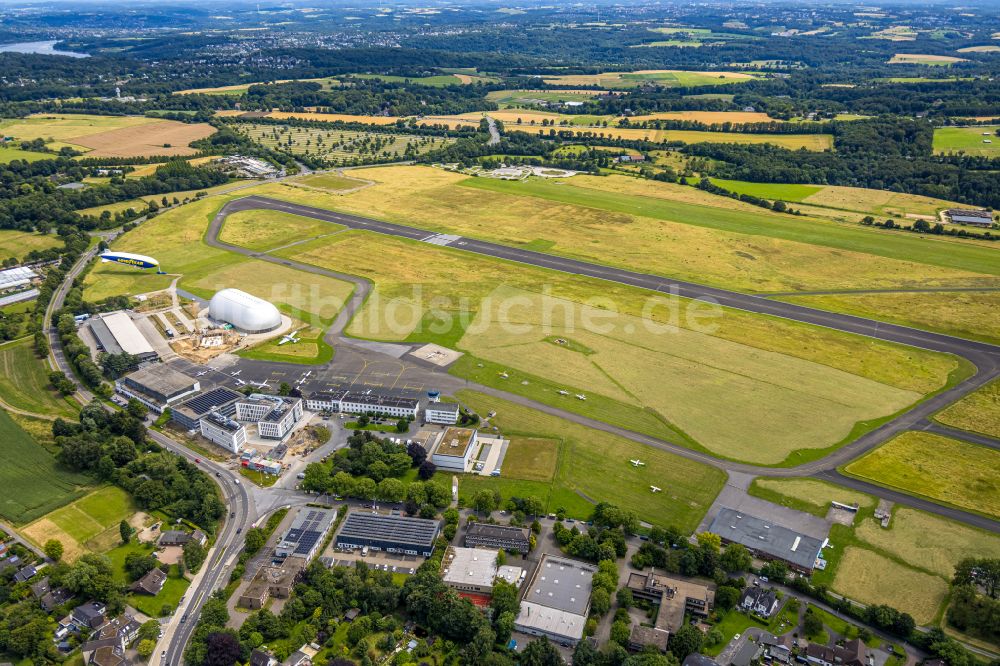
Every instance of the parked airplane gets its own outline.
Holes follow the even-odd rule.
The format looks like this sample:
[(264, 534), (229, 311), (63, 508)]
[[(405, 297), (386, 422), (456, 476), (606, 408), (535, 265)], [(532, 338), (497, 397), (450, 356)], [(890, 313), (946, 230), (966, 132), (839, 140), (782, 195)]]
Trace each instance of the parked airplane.
[(581, 394), (577, 394), (575, 397), (580, 400), (583, 401), (584, 401), (587, 399), (585, 395)]
[(568, 395), (569, 393), (568, 391), (564, 390), (559, 390), (558, 393), (560, 395)]
[(243, 380), (237, 378), (236, 381), (237, 386), (242, 386), (246, 385), (246, 382)]
[(206, 370), (204, 370), (197, 373), (196, 372), (196, 377), (200, 377), (207, 374), (209, 372)]
[(645, 463), (638, 459), (628, 461), (635, 467), (645, 466)]
[(238, 370), (236, 371), (231, 373), (231, 376), (235, 377), (239, 376), (242, 372), (242, 370)]
[(654, 486), (650, 486), (650, 488), (653, 493), (662, 492), (662, 489), (658, 487)]
[(504, 379), (510, 378), (507, 372), (501, 372), (499, 376)]
[(259, 388), (268, 388), (268, 380), (265, 380), (261, 382), (250, 382), (255, 385)]
[(295, 335), (304, 329), (299, 329), (294, 331), (289, 334), (282, 336), (278, 343), (279, 346), (283, 345), (287, 343), (295, 343), (299, 342), (299, 338)]

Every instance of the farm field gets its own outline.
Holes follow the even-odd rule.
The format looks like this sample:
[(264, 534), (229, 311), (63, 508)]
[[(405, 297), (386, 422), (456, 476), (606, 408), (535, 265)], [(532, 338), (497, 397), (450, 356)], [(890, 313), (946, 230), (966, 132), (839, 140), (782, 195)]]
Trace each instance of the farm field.
[(1000, 304), (1000, 292), (993, 291), (973, 292), (942, 292), (930, 293), (908, 292), (904, 289), (897, 293), (869, 293), (795, 296), (789, 295), (779, 297), (783, 301), (905, 325), (1000, 345), (1000, 324), (995, 316)]
[(888, 64), (919, 64), (933, 66), (947, 66), (959, 62), (964, 62), (965, 59), (957, 57), (940, 55), (924, 54), (912, 54), (896, 53), (888, 62)]
[(549, 85), (572, 86), (597, 86), (608, 89), (626, 89), (651, 83), (668, 87), (682, 87), (729, 84), (742, 82), (755, 78), (756, 74), (730, 71), (709, 72), (670, 70), (642, 70), (633, 72), (609, 72), (592, 75), (578, 75), (546, 76), (543, 80)]
[(53, 455), (36, 441), (10, 417), (6, 411), (0, 409), (0, 438), (3, 442), (3, 450), (8, 459), (18, 463), (5, 465), (0, 471), (0, 484), (5, 489), (0, 501), (0, 516), (16, 524), (26, 523), (84, 495), (92, 481), (88, 476), (75, 473), (59, 465)]
[(871, 550), (850, 546), (844, 551), (832, 586), (835, 591), (866, 604), (887, 604), (911, 615), (919, 626), (932, 623), (938, 610), (945, 601), (948, 591), (948, 583), (937, 577), (904, 566)]
[[(968, 127), (943, 127), (934, 129), (933, 147), (934, 153), (947, 154), (962, 152), (966, 154), (990, 157), (1000, 155), (1000, 125), (981, 125)], [(987, 140), (993, 143), (983, 143)]]
[(88, 157), (119, 157), (157, 155), (183, 155), (197, 152), (187, 146), (192, 141), (209, 136), (216, 130), (207, 124), (187, 124), (174, 121), (138, 116), (105, 116), (74, 114), (36, 114), (23, 119), (0, 121), (0, 128), (6, 134), (22, 140), (42, 139), (48, 142), (55, 142), (54, 147), (70, 145), (87, 153)]
[(372, 125), (391, 125), (396, 123), (401, 118), (390, 116), (367, 116), (331, 113), (309, 112), (279, 112), (275, 111), (267, 114), (267, 118), (282, 119), (297, 119), (330, 122), (361, 123)]
[(42, 250), (59, 247), (63, 244), (59, 236), (52, 234), (41, 234), (34, 232), (14, 230), (0, 230), (0, 258), (6, 258), (11, 257), (22, 258), (33, 250)]
[(263, 251), (307, 239), (338, 232), (343, 226), (281, 212), (268, 210), (240, 211), (228, 216), (218, 238), (224, 242), (250, 249)]
[[(874, 411), (863, 415), (837, 397), (837, 407), (824, 403), (824, 382), (845, 382), (867, 396), (865, 410), (877, 403), (891, 412), (918, 396), (916, 383), (897, 388), (897, 378), (909, 374), (898, 362), (923, 376), (920, 387), (938, 386), (947, 370), (930, 354), (914, 366), (889, 348), (883, 348), (897, 360), (875, 371), (862, 358), (875, 359), (865, 343), (813, 329), (726, 311), (707, 335), (683, 327), (664, 336), (650, 330), (655, 322), (640, 318), (640, 309), (650, 296), (624, 287), (599, 286), (593, 281), (525, 268), (513, 275), (504, 262), (467, 256), (435, 247), (351, 231), (283, 250), (278, 255), (337, 270), (347, 270), (373, 279), (377, 290), (348, 328), (351, 335), (385, 340), (432, 341), (461, 348), (490, 364), (480, 377), (474, 363), (458, 366), (483, 382), (613, 422), (606, 413), (593, 414), (609, 401), (631, 405), (636, 412), (649, 407), (675, 428), (708, 449), (726, 456), (778, 464), (804, 445), (810, 448), (832, 446), (849, 432), (856, 421), (874, 417)], [(835, 410), (822, 427), (829, 429), (808, 438), (774, 431), (777, 421), (803, 406), (802, 400), (785, 401), (773, 393), (783, 381), (769, 372), (810, 383), (810, 409)], [(564, 323), (598, 315), (586, 302), (599, 292), (608, 298), (619, 312), (600, 335), (568, 328)], [(536, 385), (533, 380), (504, 382), (496, 377), (504, 368), (532, 373), (551, 383)], [(648, 389), (651, 382), (662, 386), (664, 372), (686, 377), (670, 395)], [(727, 426), (706, 415), (714, 409), (739, 410), (740, 417)], [(651, 315), (660, 322), (684, 302), (663, 300)], [(664, 435), (662, 423), (643, 426), (630, 415), (623, 426)], [(543, 328), (539, 324), (539, 307), (567, 313)], [(587, 386), (587, 403), (557, 395), (558, 388), (579, 390)], [(442, 334), (419, 333), (423, 327), (438, 321), (450, 324)], [(754, 437), (724, 431), (738, 421), (749, 430), (760, 429)], [(496, 307), (517, 302), (518, 310), (498, 320)], [(771, 424), (758, 423), (760, 400), (767, 402)], [(731, 371), (708, 359), (722, 357), (740, 369)], [(439, 315), (428, 315), (427, 301), (435, 299)], [(553, 342), (558, 337), (572, 338), (572, 345)], [(749, 443), (768, 440), (759, 451)], [(727, 400), (728, 407), (715, 406), (715, 400)], [(821, 359), (844, 370), (815, 363)], [(803, 347), (823, 355), (802, 354)], [(420, 285), (418, 300), (411, 285)], [(773, 325), (783, 332), (763, 330)], [(550, 286), (540, 294), (538, 284)], [(777, 348), (770, 340), (784, 340)]]
[[(481, 413), (496, 409), (497, 415), (492, 421), (507, 436), (551, 439), (561, 442), (556, 472), (551, 482), (542, 483), (463, 475), (460, 482), (460, 495), (469, 496), (481, 487), (498, 487), (506, 498), (527, 490), (544, 501), (549, 511), (555, 511), (563, 500), (579, 507), (570, 514), (582, 519), (588, 517), (590, 504), (607, 501), (633, 509), (640, 519), (661, 526), (674, 525), (685, 530), (694, 529), (724, 484), (724, 474), (712, 468), (602, 432), (592, 430), (528, 408), (470, 391), (462, 391), (458, 397), (464, 404)], [(640, 469), (633, 468), (627, 460), (640, 456), (648, 464)], [(663, 487), (665, 492), (652, 494), (648, 486), (654, 482)], [(508, 451), (507, 465), (513, 461)]]
[(827, 134), (757, 134), (730, 132), (717, 132), (694, 130), (663, 130), (620, 127), (595, 128), (530, 125), (507, 125), (506, 130), (548, 135), (552, 131), (573, 131), (582, 138), (588, 134), (630, 140), (642, 140), (663, 143), (675, 141), (690, 143), (770, 144), (794, 150), (802, 148), (814, 151), (821, 151), (833, 148), (832, 136)]
[(30, 337), (0, 345), (0, 400), (12, 407), (33, 413), (54, 416), (72, 417), (77, 413), (68, 400), (62, 397), (50, 387), (47, 375), (48, 369), (44, 361), (35, 355), (33, 341)]
[(67, 505), (50, 512), (25, 527), (22, 531), (31, 540), (40, 545), (53, 538), (60, 540), (65, 548), (64, 560), (72, 561), (85, 552), (104, 552), (120, 540), (119, 521), (133, 518), (136, 510), (131, 497), (123, 490), (115, 486), (104, 486)]
[(425, 137), (414, 135), (339, 130), (240, 123), (235, 128), (261, 145), (298, 155), (317, 157), (339, 165), (360, 163), (369, 160), (408, 159), (447, 145), (454, 140), (438, 137)]
[(847, 504), (856, 504), (860, 507), (874, 507), (875, 499), (870, 495), (822, 481), (803, 478), (774, 478), (758, 477), (752, 483), (749, 490), (750, 494), (776, 503), (791, 508), (807, 512), (821, 517), (826, 515), (832, 501)]
[(901, 434), (859, 459), (850, 463), (844, 468), (847, 473), (873, 482), (995, 518), (1000, 517), (1000, 452), (989, 448), (925, 432), (910, 431)]
[(33, 162), (45, 159), (51, 159), (55, 157), (54, 155), (42, 152), (28, 151), (17, 148), (5, 146), (0, 146), (0, 164), (8, 164), (15, 160), (21, 160), (29, 162)]
[(935, 420), (949, 426), (1000, 438), (1000, 379), (970, 394), (946, 408), (934, 416)]
[(298, 179), (296, 182), (313, 187), (327, 190), (337, 192), (354, 189), (369, 184), (369, 181), (361, 180), (332, 173), (323, 173), (308, 176)]
[[(959, 244), (947, 253), (936, 250), (935, 243), (902, 234), (888, 234), (772, 213), (686, 187), (621, 177), (593, 178), (576, 177), (559, 186), (539, 180), (515, 183), (486, 179), (468, 179), (459, 174), (423, 167), (366, 168), (357, 175), (380, 183), (345, 196), (335, 197), (274, 184), (252, 189), (256, 193), (422, 227), (434, 231), (458, 233), (518, 246), (545, 241), (547, 251), (632, 269), (668, 273), (672, 277), (744, 290), (774, 292), (839, 289), (892, 288), (990, 284), (1000, 272), (1000, 260), (993, 248)], [(615, 257), (598, 250), (602, 247), (616, 247)]]
[(509, 90), (490, 91), (486, 96), (486, 100), (495, 102), (502, 107), (510, 105), (515, 106), (520, 105), (537, 104), (541, 102), (584, 102), (606, 93), (594, 90), (557, 90), (535, 89), (513, 89)]
[(377, 79), (389, 83), (402, 83), (407, 82), (419, 85), (435, 87), (442, 87), (452, 85), (466, 85), (481, 82), (492, 82), (498, 80), (490, 77), (468, 74), (446, 74), (423, 77), (409, 77), (375, 74), (359, 74), (355, 73), (348, 76), (359, 79)]

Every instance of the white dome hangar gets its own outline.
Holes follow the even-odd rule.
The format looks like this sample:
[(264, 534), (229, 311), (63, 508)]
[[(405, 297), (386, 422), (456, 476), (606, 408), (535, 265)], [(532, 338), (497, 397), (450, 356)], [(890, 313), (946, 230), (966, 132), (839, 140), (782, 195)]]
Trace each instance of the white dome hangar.
[(237, 289), (227, 288), (216, 293), (211, 299), (209, 305), (209, 316), (214, 320), (228, 323), (241, 332), (252, 334), (263, 333), (279, 328), (282, 323), (281, 315), (275, 306), (269, 302)]

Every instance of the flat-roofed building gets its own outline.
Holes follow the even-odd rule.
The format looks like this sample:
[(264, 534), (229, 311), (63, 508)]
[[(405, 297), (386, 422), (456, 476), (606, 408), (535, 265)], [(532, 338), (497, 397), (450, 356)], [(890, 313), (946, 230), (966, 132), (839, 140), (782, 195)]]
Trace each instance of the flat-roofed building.
[(294, 428), (295, 424), (303, 415), (302, 399), (298, 398), (255, 393), (236, 401), (234, 418), (238, 421), (257, 422), (258, 433), (260, 437), (270, 439), (282, 439)]
[(440, 521), (395, 515), (380, 514), (369, 511), (353, 510), (348, 514), (335, 538), (336, 547), (343, 549), (361, 549), (367, 547), (371, 549), (429, 557), (433, 552), (434, 542), (440, 532)]
[(225, 416), (232, 416), (235, 412), (235, 402), (245, 396), (243, 394), (226, 387), (219, 387), (204, 392), (186, 400), (172, 409), (171, 419), (181, 427), (187, 430), (199, 429), (199, 420), (216, 411)]
[(419, 405), (419, 400), (398, 396), (380, 395), (364, 393), (351, 393), (346, 394), (341, 400), (340, 411), (349, 413), (364, 414), (373, 413), (396, 417), (405, 417), (416, 418)]
[(521, 602), (521, 609), (515, 621), (515, 629), (527, 634), (547, 637), (561, 644), (574, 645), (581, 640), (589, 610), (593, 576), (597, 570), (596, 566), (556, 555), (544, 554), (532, 578), (526, 587)]
[(31, 268), (21, 266), (0, 271), (0, 291), (6, 291), (31, 284), (31, 282), (39, 277)]
[(700, 618), (708, 617), (714, 606), (715, 590), (714, 583), (708, 583), (695, 580), (658, 574), (652, 569), (648, 572), (631, 572), (625, 586), (632, 592), (633, 597), (649, 601), (660, 606), (655, 627), (674, 633), (683, 625), (685, 612)]
[(483, 547), (500, 549), (525, 554), (530, 550), (530, 538), (531, 534), (528, 528), (480, 523), (470, 523), (467, 528), (464, 541), (465, 547)]
[(156, 413), (162, 413), (166, 408), (178, 403), (184, 398), (200, 391), (200, 383), (167, 365), (159, 364), (140, 369), (115, 381), (115, 388), (118, 393), (128, 398), (134, 398)]
[(334, 392), (319, 392), (313, 393), (305, 398), (306, 408), (311, 411), (316, 412), (326, 412), (333, 413), (341, 411), (341, 402), (347, 391), (336, 391)]
[(731, 508), (722, 508), (709, 528), (710, 532), (719, 535), (724, 543), (740, 543), (760, 558), (783, 561), (796, 571), (808, 575), (813, 571), (823, 546), (823, 541), (767, 520), (746, 514)]
[(499, 551), (487, 549), (449, 546), (442, 560), (441, 571), (441, 576), (444, 583), (456, 591), (488, 595), (492, 594), (493, 585), (498, 573), (497, 559)]
[(120, 311), (91, 317), (88, 322), (92, 333), (99, 347), (104, 351), (111, 354), (127, 353), (137, 357), (139, 361), (144, 362), (157, 359), (158, 355), (131, 318), (126, 312)]
[(322, 545), (330, 529), (337, 514), (336, 510), (305, 507), (298, 512), (291, 526), (278, 543), (275, 549), (275, 556), (280, 557), (301, 557), (307, 562), (312, 560)]
[(654, 627), (637, 624), (632, 626), (628, 642), (628, 648), (633, 651), (642, 651), (648, 646), (655, 647), (659, 652), (664, 653), (666, 652), (669, 635), (668, 631)]
[(993, 220), (992, 213), (986, 210), (970, 209), (949, 209), (944, 212), (951, 223), (988, 228), (993, 225)]
[(242, 607), (256, 610), (264, 607), (269, 598), (288, 598), (295, 583), (306, 564), (303, 558), (289, 557), (279, 566), (270, 565), (261, 567), (239, 598), (238, 605)]
[(425, 409), (425, 422), (444, 425), (454, 425), (458, 423), (460, 408), (458, 403), (438, 403), (430, 402)]
[(451, 427), (446, 429), (443, 436), (431, 453), (430, 460), (439, 468), (451, 471), (466, 472), (469, 467), (469, 462), (475, 451), (477, 438), (477, 431), (473, 429)]
[(244, 425), (219, 412), (213, 412), (199, 420), (199, 430), (202, 436), (216, 444), (225, 448), (232, 453), (238, 453), (247, 443), (246, 429)]

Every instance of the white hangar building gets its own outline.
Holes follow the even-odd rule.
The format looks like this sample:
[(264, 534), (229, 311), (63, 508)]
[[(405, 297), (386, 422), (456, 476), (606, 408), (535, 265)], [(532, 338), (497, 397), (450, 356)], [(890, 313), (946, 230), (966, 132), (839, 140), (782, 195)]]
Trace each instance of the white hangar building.
[(281, 315), (275, 306), (269, 302), (237, 289), (227, 288), (216, 293), (209, 302), (209, 316), (216, 321), (229, 323), (240, 332), (252, 334), (263, 333), (274, 330), (280, 327), (282, 322)]

